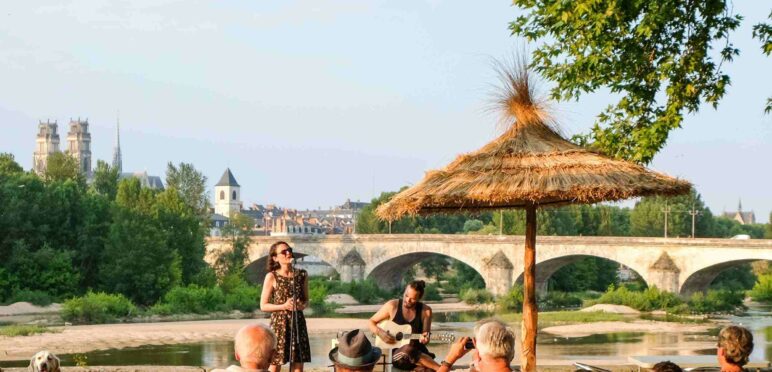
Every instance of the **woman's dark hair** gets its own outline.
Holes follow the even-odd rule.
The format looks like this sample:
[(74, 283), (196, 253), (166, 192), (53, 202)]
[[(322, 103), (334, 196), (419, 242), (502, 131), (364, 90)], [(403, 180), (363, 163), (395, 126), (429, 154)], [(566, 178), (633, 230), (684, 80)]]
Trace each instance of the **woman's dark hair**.
[(420, 298), (422, 298), (424, 294), (425, 288), (425, 281), (421, 280), (415, 280), (408, 283), (409, 288), (410, 287), (419, 293)]
[(269, 252), (266, 267), (267, 272), (272, 272), (280, 268), (280, 264), (273, 259), (278, 253), (278, 248), (283, 245), (290, 248), (289, 244), (284, 241), (278, 241), (271, 245)]

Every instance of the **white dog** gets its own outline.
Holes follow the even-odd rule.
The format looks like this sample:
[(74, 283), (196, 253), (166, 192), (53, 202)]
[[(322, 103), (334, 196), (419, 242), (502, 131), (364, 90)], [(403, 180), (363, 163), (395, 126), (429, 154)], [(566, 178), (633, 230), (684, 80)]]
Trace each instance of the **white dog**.
[(32, 372), (60, 372), (60, 365), (59, 358), (55, 355), (47, 350), (43, 350), (36, 353), (32, 358), (28, 369)]

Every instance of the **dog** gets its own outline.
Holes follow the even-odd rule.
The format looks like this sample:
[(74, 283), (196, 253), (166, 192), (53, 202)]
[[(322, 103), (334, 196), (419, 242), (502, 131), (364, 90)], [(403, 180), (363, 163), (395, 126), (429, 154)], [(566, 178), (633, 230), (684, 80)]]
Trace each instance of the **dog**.
[(58, 357), (52, 353), (46, 350), (38, 352), (31, 358), (28, 370), (32, 372), (60, 372), (60, 362)]

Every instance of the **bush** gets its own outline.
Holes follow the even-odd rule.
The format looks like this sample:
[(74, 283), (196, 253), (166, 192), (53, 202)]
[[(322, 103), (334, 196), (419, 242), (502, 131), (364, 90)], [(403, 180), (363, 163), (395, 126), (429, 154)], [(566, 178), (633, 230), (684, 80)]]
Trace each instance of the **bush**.
[(328, 294), (328, 282), (315, 278), (310, 280), (309, 281), (309, 306), (315, 314), (322, 314), (327, 312), (331, 309), (331, 305), (325, 301)]
[(754, 301), (770, 303), (772, 302), (772, 274), (759, 275), (758, 280), (748, 294)]
[(521, 312), (522, 310), (524, 296), (523, 291), (523, 287), (520, 285), (515, 285), (504, 295), (500, 297), (497, 302), (497, 306), (500, 310), (517, 312)]
[(382, 299), (392, 297), (393, 293), (380, 288), (374, 280), (370, 279), (345, 283), (336, 280), (332, 281), (314, 278), (311, 282), (321, 280), (324, 284), (326, 290), (328, 294), (334, 294), (339, 293), (348, 294), (355, 298), (360, 304), (366, 304), (379, 303)]
[(165, 314), (171, 313), (176, 314), (190, 313), (203, 314), (215, 311), (227, 310), (225, 294), (219, 287), (202, 287), (192, 284), (185, 287), (174, 287), (164, 295), (163, 299), (150, 310), (153, 312), (159, 311)]
[(259, 303), (262, 287), (260, 286), (241, 285), (230, 289), (228, 293), (225, 294), (225, 304), (227, 309), (232, 310), (238, 310), (244, 312), (251, 312), (258, 308), (259, 308)]
[(87, 294), (81, 297), (76, 297), (66, 300), (63, 304), (61, 313), (64, 320), (67, 321), (81, 323), (105, 323), (113, 321), (119, 318), (127, 317), (136, 314), (137, 310), (135, 305), (127, 298), (120, 294), (112, 294), (88, 292)]
[(441, 301), (442, 299), (437, 286), (433, 284), (427, 284), (425, 288), (425, 292), (423, 298), (423, 300), (430, 301)]
[(708, 290), (707, 294), (705, 294), (698, 292), (692, 295), (688, 302), (688, 310), (693, 313), (732, 312), (739, 308), (744, 308), (743, 302), (744, 298), (743, 292), (735, 292), (727, 290)]
[(15, 325), (0, 327), (0, 336), (14, 337), (17, 336), (25, 336), (42, 333), (53, 332), (59, 332), (58, 330), (45, 327), (38, 325), (24, 325), (19, 324)]
[(590, 304), (609, 304), (624, 305), (642, 311), (666, 310), (684, 303), (677, 295), (666, 291), (661, 291), (655, 287), (648, 288), (641, 292), (630, 291), (625, 287), (616, 288), (612, 285), (601, 297), (596, 300), (587, 302)]
[(41, 306), (48, 306), (53, 302), (53, 298), (46, 292), (38, 290), (18, 290), (14, 292), (9, 301), (9, 303), (22, 302), (29, 302), (36, 305)]
[(493, 302), (494, 298), (492, 294), (485, 289), (480, 289), (468, 288), (463, 290), (458, 294), (461, 300), (468, 304), (480, 304)]
[(572, 308), (577, 308), (582, 306), (582, 299), (577, 294), (557, 291), (550, 291), (545, 294), (538, 297), (539, 309), (550, 310)]

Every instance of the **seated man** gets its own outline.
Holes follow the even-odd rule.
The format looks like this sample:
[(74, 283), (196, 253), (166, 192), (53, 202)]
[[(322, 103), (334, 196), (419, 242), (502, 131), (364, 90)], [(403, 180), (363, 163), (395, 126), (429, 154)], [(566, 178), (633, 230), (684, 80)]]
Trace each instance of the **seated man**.
[(435, 370), (440, 367), (434, 360), (434, 354), (430, 353), (426, 345), (430, 340), (432, 309), (427, 305), (420, 301), (425, 291), (425, 282), (420, 280), (410, 282), (406, 287), (402, 298), (388, 301), (369, 319), (369, 330), (387, 344), (393, 344), (397, 340), (377, 325), (384, 320), (390, 320), (399, 325), (409, 324), (413, 334), (422, 334), (419, 340), (412, 340), (407, 344), (393, 351), (392, 363), (397, 369), (412, 370), (419, 366), (428, 369)]
[(477, 322), (474, 332), (474, 338), (463, 337), (453, 344), (437, 372), (446, 372), (450, 370), (454, 363), (473, 348), (473, 370), (485, 372), (503, 372), (512, 370), (510, 366), (514, 357), (515, 335), (503, 322), (493, 319), (488, 319)]
[(215, 369), (210, 372), (263, 372), (267, 371), (274, 352), (276, 347), (276, 338), (272, 330), (267, 326), (263, 324), (255, 324), (242, 327), (237, 333), (234, 340), (235, 358), (239, 361), (240, 366), (231, 365), (226, 369)]
[(347, 332), (338, 337), (338, 345), (330, 351), (329, 358), (334, 364), (336, 371), (344, 372), (357, 371), (367, 372), (372, 371), (374, 367), (381, 357), (381, 348), (373, 347), (363, 332), (362, 333), (359, 329)]
[(719, 334), (717, 351), (718, 361), (722, 372), (738, 372), (742, 371), (744, 365), (748, 363), (750, 355), (754, 347), (752, 334), (747, 329), (737, 326), (729, 326), (722, 329)]

